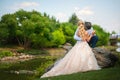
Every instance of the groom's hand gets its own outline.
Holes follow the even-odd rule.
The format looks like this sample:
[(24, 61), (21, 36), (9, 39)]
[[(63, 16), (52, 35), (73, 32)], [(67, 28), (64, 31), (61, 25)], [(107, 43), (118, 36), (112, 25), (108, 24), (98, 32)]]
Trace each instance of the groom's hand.
[(93, 36), (96, 32), (95, 29), (92, 33)]

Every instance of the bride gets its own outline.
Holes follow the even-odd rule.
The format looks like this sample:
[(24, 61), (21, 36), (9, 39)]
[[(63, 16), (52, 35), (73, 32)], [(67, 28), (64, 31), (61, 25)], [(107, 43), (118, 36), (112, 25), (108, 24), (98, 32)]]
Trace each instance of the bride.
[[(79, 72), (83, 72), (93, 70), (97, 70), (102, 69), (98, 66), (97, 61), (93, 52), (92, 51), (91, 47), (88, 45), (87, 41), (88, 40), (84, 38), (87, 36), (82, 34), (86, 34), (86, 30), (85, 32), (84, 28), (82, 33), (80, 32), (81, 30), (79, 29), (83, 29), (80, 27), (84, 26), (84, 23), (81, 21), (78, 22), (78, 27), (75, 33), (74, 38), (76, 37), (76, 36), (80, 38), (82, 40), (77, 41), (76, 43), (68, 53), (59, 61), (55, 64), (53, 68), (41, 76), (41, 78), (45, 77), (49, 77), (61, 75), (70, 74)], [(90, 35), (89, 39), (91, 37)]]

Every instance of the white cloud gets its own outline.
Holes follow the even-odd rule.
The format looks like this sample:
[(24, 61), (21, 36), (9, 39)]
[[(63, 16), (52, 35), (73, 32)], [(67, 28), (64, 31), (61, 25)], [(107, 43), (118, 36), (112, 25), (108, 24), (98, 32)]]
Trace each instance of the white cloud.
[(66, 20), (67, 18), (65, 17), (67, 17), (65, 13), (60, 12), (55, 15), (56, 19), (60, 21), (61, 22), (67, 21)]
[(23, 8), (21, 9), (31, 7), (35, 7), (39, 6), (39, 4), (35, 2), (24, 2), (20, 3), (18, 5), (18, 3), (13, 6), (12, 5), (12, 9), (18, 9)]
[(24, 8), (27, 7), (32, 7), (39, 6), (39, 4), (35, 2), (22, 2), (24, 3), (18, 4), (18, 7)]
[(76, 14), (79, 16), (80, 15), (89, 15), (87, 16), (92, 15), (95, 13), (91, 10), (91, 7), (85, 7), (81, 9), (79, 7), (75, 7), (74, 9)]

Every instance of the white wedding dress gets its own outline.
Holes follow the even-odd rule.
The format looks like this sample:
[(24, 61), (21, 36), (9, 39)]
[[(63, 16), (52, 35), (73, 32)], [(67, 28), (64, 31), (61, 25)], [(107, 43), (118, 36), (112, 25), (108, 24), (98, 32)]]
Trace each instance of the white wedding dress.
[(77, 42), (67, 54), (55, 65), (52, 69), (41, 76), (41, 78), (46, 77), (56, 76), (61, 75), (70, 74), (78, 72), (83, 72), (93, 70), (97, 70), (102, 69), (98, 66), (97, 61), (93, 52), (92, 51), (92, 50), (89, 46), (87, 42), (83, 41), (81, 42), (77, 41)]

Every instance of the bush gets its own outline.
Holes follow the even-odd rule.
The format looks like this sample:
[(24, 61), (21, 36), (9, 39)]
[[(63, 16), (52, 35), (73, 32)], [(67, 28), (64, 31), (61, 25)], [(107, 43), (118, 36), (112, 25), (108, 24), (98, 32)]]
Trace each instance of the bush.
[(37, 73), (36, 76), (40, 76), (45, 73), (45, 69), (47, 69), (51, 64), (52, 66), (53, 62), (51, 59), (50, 61), (48, 61), (44, 63), (41, 64), (40, 67), (36, 69), (38, 71), (38, 75)]
[(53, 37), (52, 42), (55, 44), (53, 45), (58, 47), (60, 45), (64, 44), (66, 41), (64, 34), (62, 30), (57, 30), (53, 32), (52, 35), (53, 36), (52, 39)]
[(73, 25), (70, 23), (63, 23), (61, 24), (63, 32), (65, 36), (66, 40), (67, 43), (71, 43), (73, 46), (76, 42), (76, 41), (73, 37), (76, 30), (77, 26)]
[(109, 33), (108, 33), (104, 30), (98, 25), (93, 25), (94, 30), (95, 30), (98, 37), (97, 47), (98, 46), (107, 45), (109, 41)]
[(0, 58), (2, 58), (8, 56), (13, 56), (13, 53), (10, 51), (0, 51)]

